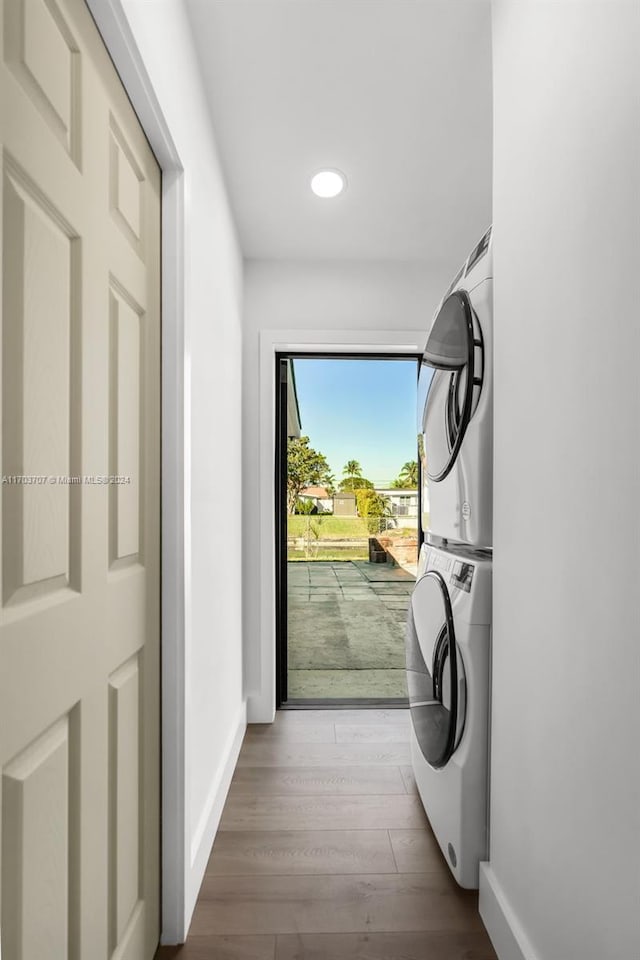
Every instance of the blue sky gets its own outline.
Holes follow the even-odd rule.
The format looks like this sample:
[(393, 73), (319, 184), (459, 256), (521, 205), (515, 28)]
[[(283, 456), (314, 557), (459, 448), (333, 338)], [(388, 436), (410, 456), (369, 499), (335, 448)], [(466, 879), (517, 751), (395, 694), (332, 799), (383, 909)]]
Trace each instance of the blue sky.
[(417, 459), (416, 442), (416, 361), (295, 359), (294, 367), (303, 435), (308, 435), (312, 447), (325, 455), (338, 482), (342, 478), (344, 465), (350, 458), (360, 462), (364, 476), (378, 485), (387, 484), (396, 477), (405, 462)]

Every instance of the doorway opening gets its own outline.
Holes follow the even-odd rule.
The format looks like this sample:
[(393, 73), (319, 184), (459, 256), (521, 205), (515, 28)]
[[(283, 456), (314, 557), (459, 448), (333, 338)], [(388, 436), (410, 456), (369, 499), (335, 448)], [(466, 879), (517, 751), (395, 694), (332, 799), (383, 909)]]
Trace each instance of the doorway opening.
[(277, 704), (284, 707), (406, 705), (404, 629), (407, 607), (415, 579), (420, 535), (420, 459), (417, 454), (415, 420), (418, 362), (417, 355), (276, 353), (276, 614)]

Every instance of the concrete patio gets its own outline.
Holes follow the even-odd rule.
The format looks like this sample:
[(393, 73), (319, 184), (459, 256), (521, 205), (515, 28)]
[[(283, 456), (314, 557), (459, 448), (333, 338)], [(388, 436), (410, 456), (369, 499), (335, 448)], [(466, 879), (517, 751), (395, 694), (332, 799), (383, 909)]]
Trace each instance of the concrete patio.
[(301, 561), (288, 563), (288, 699), (343, 699), (364, 698), (393, 699), (406, 698), (404, 631), (406, 612), (414, 581), (413, 575), (400, 567), (359, 561)]

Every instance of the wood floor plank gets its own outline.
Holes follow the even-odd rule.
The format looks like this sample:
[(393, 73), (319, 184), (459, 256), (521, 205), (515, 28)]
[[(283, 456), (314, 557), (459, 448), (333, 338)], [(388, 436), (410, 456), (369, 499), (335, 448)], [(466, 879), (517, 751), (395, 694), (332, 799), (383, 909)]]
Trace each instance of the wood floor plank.
[(289, 724), (314, 722), (335, 723), (404, 723), (409, 715), (408, 708), (344, 708), (332, 709), (326, 708), (324, 709), (278, 710), (275, 723)]
[(306, 766), (290, 767), (238, 766), (234, 774), (227, 803), (231, 803), (236, 796), (258, 797), (280, 795), (292, 797), (304, 795), (386, 795), (407, 793), (403, 778), (397, 766), (372, 766), (364, 764), (359, 766)]
[(387, 723), (376, 724), (372, 723), (362, 724), (335, 724), (336, 742), (341, 743), (409, 743), (409, 719), (404, 722), (391, 724)]
[(288, 744), (248, 742), (244, 744), (238, 762), (239, 766), (353, 766), (358, 764), (375, 765), (403, 765), (410, 762), (409, 743), (397, 743), (372, 744), (364, 743), (330, 744)]
[(441, 930), (464, 932), (483, 930), (477, 907), (477, 893), (460, 889), (447, 871), (420, 875), (389, 874), (357, 876), (219, 877), (206, 874), (192, 924), (192, 934), (343, 933)]
[(404, 794), (349, 796), (320, 795), (304, 796), (245, 796), (235, 793), (226, 804), (219, 829), (226, 831), (258, 829), (262, 830), (339, 829), (423, 829), (427, 823), (423, 807), (418, 797)]
[(256, 876), (373, 874), (398, 873), (387, 830), (287, 830), (283, 831), (242, 831), (218, 833), (206, 871), (208, 875), (225, 877)]
[(189, 936), (187, 943), (183, 946), (171, 947), (160, 947), (155, 956), (154, 960), (275, 960), (276, 940), (274, 935), (258, 936), (235, 936), (217, 936), (195, 937)]
[(336, 743), (335, 726), (327, 723), (309, 722), (310, 723), (286, 724), (252, 724), (248, 726), (245, 736), (245, 743), (262, 743), (267, 742), (288, 743)]
[(431, 829), (428, 825), (426, 829), (389, 829), (389, 835), (399, 873), (423, 873), (436, 869), (445, 862), (443, 854)]
[(418, 791), (412, 766), (410, 765), (400, 765), (400, 772), (402, 777), (406, 792), (410, 794), (418, 795)]
[(196, 909), (187, 945), (178, 952), (159, 951), (158, 960), (326, 960), (496, 960), (477, 910), (477, 893), (458, 888), (433, 836), (415, 786), (407, 737), (410, 722), (408, 710), (343, 710), (279, 711), (274, 724), (248, 728)]
[(498, 960), (486, 933), (416, 932), (396, 933), (332, 934), (286, 934), (277, 936), (276, 960)]

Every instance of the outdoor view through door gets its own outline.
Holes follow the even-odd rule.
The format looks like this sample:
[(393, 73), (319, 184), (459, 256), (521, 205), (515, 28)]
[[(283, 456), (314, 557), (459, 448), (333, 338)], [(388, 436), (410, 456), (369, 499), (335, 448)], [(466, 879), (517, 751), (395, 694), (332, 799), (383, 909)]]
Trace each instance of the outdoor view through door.
[(276, 473), (277, 560), (278, 703), (406, 701), (404, 630), (407, 607), (416, 575), (419, 520), (419, 474), (415, 426), (417, 357), (277, 355), (278, 433)]

